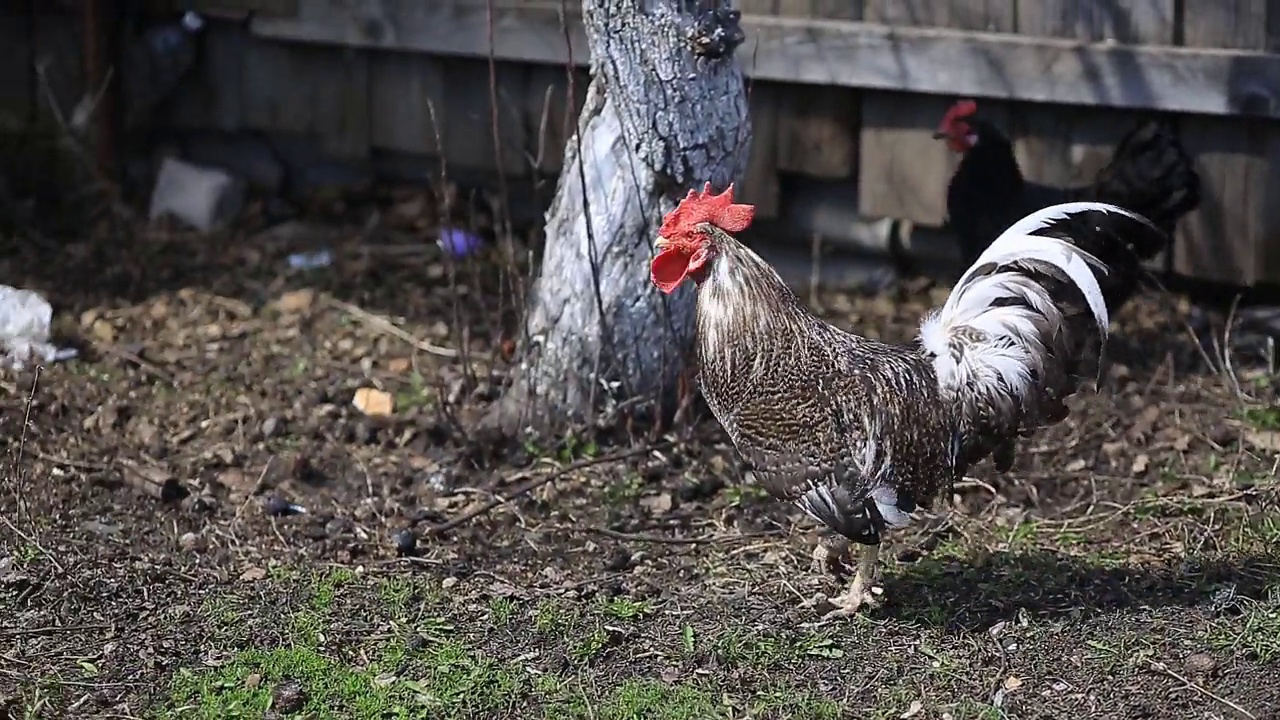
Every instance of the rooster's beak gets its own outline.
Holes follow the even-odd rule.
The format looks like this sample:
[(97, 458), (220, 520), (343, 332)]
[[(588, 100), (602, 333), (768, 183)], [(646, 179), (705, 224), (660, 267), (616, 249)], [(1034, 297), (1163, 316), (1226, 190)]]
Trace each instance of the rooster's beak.
[(655, 242), (655, 246), (658, 250), (662, 250), (671, 245), (672, 241), (664, 237), (659, 236)]
[(935, 139), (946, 139), (949, 137), (948, 133), (941, 131), (934, 132), (932, 136)]

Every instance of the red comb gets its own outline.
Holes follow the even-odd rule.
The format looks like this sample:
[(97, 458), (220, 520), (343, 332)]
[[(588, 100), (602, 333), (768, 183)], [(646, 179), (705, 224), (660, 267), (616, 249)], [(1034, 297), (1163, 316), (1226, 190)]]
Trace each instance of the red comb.
[(734, 187), (732, 183), (719, 195), (712, 194), (712, 185), (708, 181), (701, 192), (690, 190), (677, 207), (666, 215), (658, 235), (668, 239), (686, 237), (696, 231), (696, 226), (702, 223), (709, 223), (726, 232), (734, 233), (743, 231), (752, 223), (755, 209), (753, 205), (733, 203)]
[(944, 116), (940, 124), (940, 128), (947, 128), (956, 120), (970, 116), (976, 113), (977, 109), (976, 101), (970, 100), (960, 100), (951, 106)]

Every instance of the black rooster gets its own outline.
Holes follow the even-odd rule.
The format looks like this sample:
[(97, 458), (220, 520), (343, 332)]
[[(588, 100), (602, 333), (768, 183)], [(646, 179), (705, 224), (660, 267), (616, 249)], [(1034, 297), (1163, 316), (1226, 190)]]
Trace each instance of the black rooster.
[[(1171, 237), (1177, 220), (1197, 207), (1200, 201), (1200, 179), (1189, 156), (1169, 127), (1152, 119), (1142, 121), (1120, 141), (1109, 164), (1100, 170), (1091, 185), (1064, 188), (1038, 184), (1024, 179), (1010, 140), (992, 123), (977, 116), (977, 104), (971, 100), (960, 100), (947, 111), (935, 135), (963, 157), (949, 184), (947, 195), (948, 224), (958, 236), (964, 264), (971, 264), (1003, 231), (1020, 218), (1042, 208), (1061, 203), (1083, 201), (1110, 203), (1144, 216)], [(1163, 250), (1162, 244), (1139, 249), (1122, 272), (1099, 278), (1108, 306), (1114, 310), (1124, 304), (1137, 288), (1138, 266)]]

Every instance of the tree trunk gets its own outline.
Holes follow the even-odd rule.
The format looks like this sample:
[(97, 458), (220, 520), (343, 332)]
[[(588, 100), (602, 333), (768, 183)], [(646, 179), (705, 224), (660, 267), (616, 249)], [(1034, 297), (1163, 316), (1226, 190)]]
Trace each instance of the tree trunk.
[[(691, 286), (665, 297), (649, 283), (649, 263), (661, 219), (689, 189), (710, 181), (718, 191), (743, 176), (751, 135), (743, 77), (731, 53), (716, 59), (694, 54), (690, 33), (694, 17), (680, 13), (678, 0), (583, 0), (593, 76), (574, 136), (568, 141), (555, 197), (546, 218), (546, 249), (525, 320), (527, 330), (512, 383), (486, 419), (512, 435), (550, 435), (597, 418), (613, 422), (621, 408), (650, 417), (669, 411), (692, 339), (694, 296)], [(718, 0), (712, 4), (728, 9), (728, 0)]]

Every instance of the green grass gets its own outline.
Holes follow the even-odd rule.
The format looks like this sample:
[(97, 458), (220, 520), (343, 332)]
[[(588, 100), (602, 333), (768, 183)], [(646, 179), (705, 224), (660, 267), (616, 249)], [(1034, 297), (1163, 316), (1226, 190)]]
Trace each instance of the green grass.
[[(304, 693), (300, 717), (316, 718), (459, 718), (507, 716), (609, 720), (710, 720), (740, 716), (744, 711), (772, 717), (837, 718), (840, 706), (786, 685), (768, 686), (732, 700), (716, 682), (694, 675), (679, 677), (599, 677), (588, 669), (604, 655), (634, 640), (611, 623), (626, 625), (653, 617), (658, 610), (652, 602), (620, 596), (576, 605), (555, 599), (523, 604), (509, 598), (490, 598), (481, 618), (434, 613), (442, 599), (431, 583), (401, 579), (372, 580), (344, 571), (279, 575), (281, 586), (272, 589), (287, 603), (267, 598), (266, 606), (292, 607), (282, 618), (250, 617), (249, 598), (227, 595), (206, 598), (197, 609), (214, 636), (211, 647), (247, 646), (246, 635), (280, 631), (274, 642), (256, 642), (257, 648), (233, 652), (211, 667), (188, 667), (175, 672), (162, 707), (150, 716), (158, 719), (259, 718), (272, 706), (274, 690), (284, 683), (297, 683)], [(823, 635), (806, 631), (787, 638), (762, 638), (732, 631), (709, 641), (708, 648), (720, 648), (725, 661), (760, 671), (800, 659), (840, 657), (838, 643)], [(570, 664), (561, 671), (546, 671), (519, 659), (526, 646), (513, 647), (507, 657), (497, 657), (485, 644), (493, 633), (530, 629), (551, 641), (543, 654), (562, 653)], [(347, 597), (378, 597), (379, 617), (362, 617), (364, 641), (339, 640), (353, 620), (346, 610)], [(665, 641), (672, 657), (693, 657), (700, 642), (690, 625), (675, 625)]]
[(1280, 407), (1250, 407), (1242, 410), (1241, 415), (1244, 420), (1259, 429), (1263, 430), (1280, 431)]
[(1213, 621), (1202, 633), (1207, 645), (1259, 663), (1270, 664), (1280, 663), (1280, 581), (1269, 586), (1263, 598), (1259, 600), (1244, 598), (1237, 600), (1236, 612), (1228, 612)]

